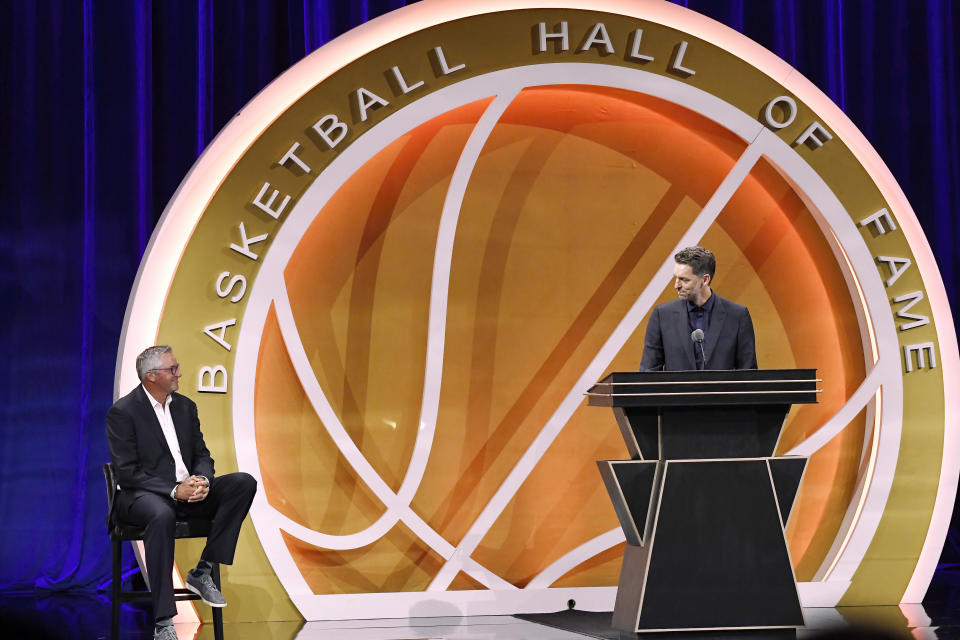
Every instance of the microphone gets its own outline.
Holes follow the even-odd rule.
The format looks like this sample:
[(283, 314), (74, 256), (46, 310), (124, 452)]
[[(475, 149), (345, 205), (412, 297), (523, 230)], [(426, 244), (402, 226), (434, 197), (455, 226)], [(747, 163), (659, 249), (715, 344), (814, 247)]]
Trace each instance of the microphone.
[(699, 329), (695, 329), (691, 334), (691, 340), (695, 343), (699, 345), (704, 368), (705, 368), (705, 356), (703, 348), (704, 334), (703, 330)]

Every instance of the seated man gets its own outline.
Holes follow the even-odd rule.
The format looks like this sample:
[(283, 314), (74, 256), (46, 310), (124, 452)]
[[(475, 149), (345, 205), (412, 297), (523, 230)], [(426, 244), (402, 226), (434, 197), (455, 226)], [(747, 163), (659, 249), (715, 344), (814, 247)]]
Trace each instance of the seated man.
[(224, 607), (227, 603), (211, 579), (213, 563), (232, 564), (241, 525), (253, 501), (257, 485), (254, 477), (242, 472), (215, 477), (213, 461), (203, 439), (196, 404), (176, 391), (179, 387), (180, 367), (169, 346), (153, 346), (137, 356), (136, 369), (142, 384), (116, 402), (106, 415), (107, 438), (120, 489), (116, 499), (116, 513), (120, 519), (143, 527), (147, 569), (155, 619), (154, 638), (177, 640), (172, 620), (176, 612), (172, 580), (174, 557), (174, 525), (177, 517), (206, 517), (213, 520), (212, 528), (196, 568), (190, 571), (185, 585), (211, 607)]
[(714, 370), (757, 369), (757, 364), (753, 323), (747, 308), (716, 295), (711, 291), (717, 263), (713, 253), (701, 247), (688, 247), (675, 254), (674, 283), (678, 298), (653, 308), (649, 319), (640, 367), (640, 371)]

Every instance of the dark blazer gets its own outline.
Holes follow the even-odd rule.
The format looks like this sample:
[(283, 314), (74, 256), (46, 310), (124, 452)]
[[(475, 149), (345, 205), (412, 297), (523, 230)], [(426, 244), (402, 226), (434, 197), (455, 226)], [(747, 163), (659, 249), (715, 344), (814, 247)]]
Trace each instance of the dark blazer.
[[(176, 485), (175, 464), (152, 405), (142, 385), (138, 385), (133, 391), (118, 400), (107, 413), (106, 419), (108, 443), (118, 482), (124, 492), (146, 491), (169, 496)], [(202, 437), (196, 404), (182, 394), (172, 393), (170, 410), (184, 463), (192, 475), (204, 476), (212, 482), (214, 478), (214, 463)]]
[[(716, 298), (703, 344), (705, 360), (704, 368), (712, 370), (756, 369), (755, 336), (751, 318), (747, 308), (720, 297), (713, 293)], [(648, 323), (640, 371), (663, 370), (669, 371), (690, 370), (696, 369), (694, 349), (696, 344), (691, 340), (686, 300), (680, 298), (654, 307)]]

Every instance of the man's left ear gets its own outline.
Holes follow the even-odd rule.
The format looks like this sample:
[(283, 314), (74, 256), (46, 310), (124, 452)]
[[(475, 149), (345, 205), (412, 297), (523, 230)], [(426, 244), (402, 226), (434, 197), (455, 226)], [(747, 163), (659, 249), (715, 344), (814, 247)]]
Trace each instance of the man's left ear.
[(712, 279), (711, 274), (707, 273), (703, 275), (704, 283), (704, 285), (708, 285), (707, 286), (711, 285)]

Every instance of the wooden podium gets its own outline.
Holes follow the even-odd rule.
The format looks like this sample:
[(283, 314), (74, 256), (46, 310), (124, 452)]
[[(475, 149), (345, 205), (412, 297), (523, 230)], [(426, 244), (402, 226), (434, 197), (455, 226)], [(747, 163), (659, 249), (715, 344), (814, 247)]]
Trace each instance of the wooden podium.
[(626, 632), (796, 627), (804, 624), (796, 583), (783, 531), (808, 458), (773, 456), (790, 404), (817, 403), (816, 369), (612, 373), (589, 390), (589, 405), (612, 407), (632, 460), (597, 462), (627, 542), (613, 617), (613, 628)]

